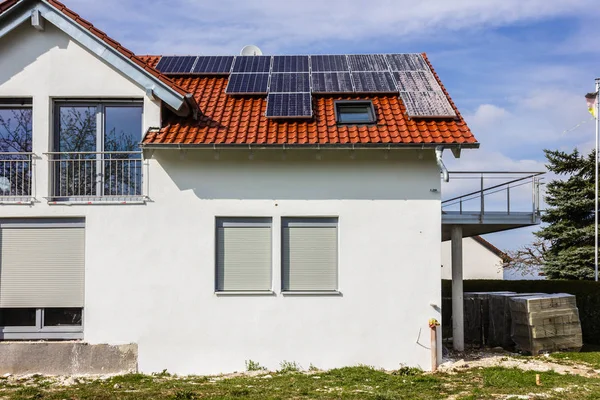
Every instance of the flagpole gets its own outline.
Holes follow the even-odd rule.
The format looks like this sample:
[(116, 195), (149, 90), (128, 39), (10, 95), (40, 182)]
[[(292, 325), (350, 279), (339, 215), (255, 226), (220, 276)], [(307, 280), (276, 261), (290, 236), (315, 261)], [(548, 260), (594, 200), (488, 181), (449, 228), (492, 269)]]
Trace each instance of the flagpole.
[(595, 82), (596, 90), (596, 111), (595, 115), (596, 129), (595, 161), (595, 280), (597, 283), (599, 279), (598, 258), (598, 211), (598, 207), (599, 183), (598, 179), (599, 149), (600, 125), (600, 78), (596, 78)]

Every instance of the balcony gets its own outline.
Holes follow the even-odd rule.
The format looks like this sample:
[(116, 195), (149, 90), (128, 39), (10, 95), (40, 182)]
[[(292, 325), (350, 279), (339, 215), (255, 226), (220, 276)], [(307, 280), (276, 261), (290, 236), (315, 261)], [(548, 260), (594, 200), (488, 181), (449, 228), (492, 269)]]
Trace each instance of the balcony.
[(144, 188), (144, 163), (141, 152), (127, 151), (117, 152), (54, 152), (46, 153), (49, 162), (50, 176), (49, 195), (48, 200), (51, 204), (66, 203), (74, 203), (91, 204), (95, 203), (110, 204), (143, 203), (146, 199)]
[(0, 204), (31, 204), (34, 198), (32, 191), (32, 184), (34, 165), (34, 153), (26, 152), (0, 152)]
[[(464, 237), (479, 235), (503, 231), (540, 224), (540, 188), (544, 172), (463, 171), (450, 172), (450, 182), (444, 185), (443, 192), (451, 194), (451, 198), (442, 201), (442, 240), (449, 240), (451, 227), (459, 224), (462, 228)], [(452, 195), (465, 191), (463, 195)]]

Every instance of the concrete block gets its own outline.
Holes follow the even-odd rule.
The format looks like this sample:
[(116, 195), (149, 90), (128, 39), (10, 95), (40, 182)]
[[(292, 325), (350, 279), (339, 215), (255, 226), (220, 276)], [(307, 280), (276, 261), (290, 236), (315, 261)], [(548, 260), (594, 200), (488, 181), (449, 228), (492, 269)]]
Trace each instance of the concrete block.
[(137, 344), (118, 345), (98, 344), (93, 345), (80, 342), (0, 342), (0, 374), (8, 373), (13, 374), (73, 375), (130, 373), (137, 371), (138, 349)]

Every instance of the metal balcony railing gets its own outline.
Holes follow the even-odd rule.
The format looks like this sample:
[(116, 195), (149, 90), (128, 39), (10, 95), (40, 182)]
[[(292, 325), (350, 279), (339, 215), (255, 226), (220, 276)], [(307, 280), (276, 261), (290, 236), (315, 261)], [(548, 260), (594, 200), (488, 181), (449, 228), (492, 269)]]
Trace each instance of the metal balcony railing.
[(144, 200), (143, 179), (143, 169), (144, 165), (141, 152), (47, 152), (50, 168), (50, 190), (49, 201), (54, 202), (135, 202)]
[(35, 153), (25, 152), (0, 152), (0, 203), (31, 203), (34, 198), (32, 191), (32, 184), (34, 164), (33, 159)]
[[(494, 216), (499, 217), (504, 216), (529, 215), (533, 222), (537, 221), (540, 215), (540, 188), (543, 172), (517, 172), (495, 171), (479, 172), (471, 171), (455, 171), (450, 173), (450, 182), (457, 182), (461, 183), (468, 182), (476, 182), (477, 189), (469, 191), (465, 194), (442, 201), (442, 210), (444, 214), (465, 215), (477, 215), (481, 222), (487, 216)], [(528, 191), (531, 197), (528, 199)], [(468, 186), (473, 189), (472, 184)]]

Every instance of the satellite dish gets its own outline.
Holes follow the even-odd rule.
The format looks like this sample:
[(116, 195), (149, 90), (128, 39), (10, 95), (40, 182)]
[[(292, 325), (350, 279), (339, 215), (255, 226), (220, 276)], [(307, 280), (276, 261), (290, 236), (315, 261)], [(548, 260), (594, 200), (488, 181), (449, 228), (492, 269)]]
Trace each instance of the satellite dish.
[(258, 56), (263, 54), (261, 50), (257, 46), (253, 45), (248, 45), (243, 47), (240, 53), (240, 55), (245, 56)]

